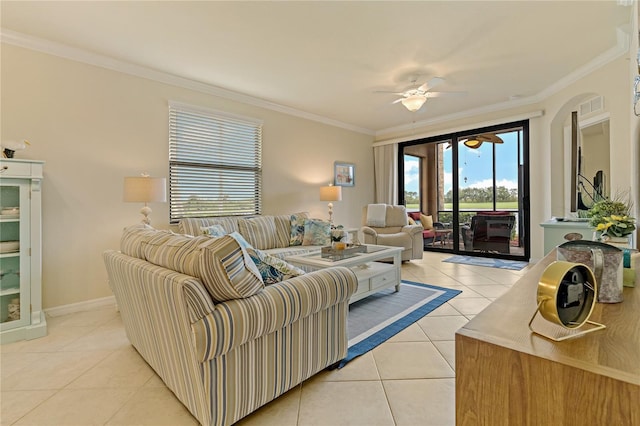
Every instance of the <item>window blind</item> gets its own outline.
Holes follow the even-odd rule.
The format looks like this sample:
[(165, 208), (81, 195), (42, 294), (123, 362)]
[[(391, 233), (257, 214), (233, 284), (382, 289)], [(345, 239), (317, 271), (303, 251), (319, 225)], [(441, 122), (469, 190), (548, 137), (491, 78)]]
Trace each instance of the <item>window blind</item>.
[(169, 181), (170, 223), (177, 223), (181, 218), (260, 214), (262, 206), (262, 122), (215, 111), (203, 110), (177, 103), (169, 103)]

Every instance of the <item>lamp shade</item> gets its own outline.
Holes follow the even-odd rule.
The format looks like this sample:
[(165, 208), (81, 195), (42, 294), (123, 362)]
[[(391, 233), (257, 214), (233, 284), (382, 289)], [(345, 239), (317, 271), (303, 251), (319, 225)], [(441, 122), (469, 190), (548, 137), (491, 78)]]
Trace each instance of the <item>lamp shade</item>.
[(409, 111), (414, 112), (420, 109), (426, 101), (426, 96), (420, 95), (412, 95), (405, 98), (401, 101), (402, 103)]
[(142, 202), (146, 203), (151, 202), (166, 202), (166, 178), (143, 177), (124, 177), (124, 202)]
[(343, 189), (339, 186), (328, 185), (330, 186), (324, 186), (320, 188), (320, 201), (341, 201), (342, 196), (341, 189)]

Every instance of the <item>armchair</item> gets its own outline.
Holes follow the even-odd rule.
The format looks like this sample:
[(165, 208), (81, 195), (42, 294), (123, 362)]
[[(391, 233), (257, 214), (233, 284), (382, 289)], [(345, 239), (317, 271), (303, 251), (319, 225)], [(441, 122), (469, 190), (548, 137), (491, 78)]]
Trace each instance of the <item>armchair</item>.
[(370, 244), (402, 247), (403, 249), (401, 256), (402, 261), (407, 261), (413, 259), (421, 259), (423, 254), (423, 239), (422, 234), (423, 228), (419, 225), (408, 225), (408, 218), (405, 206), (397, 205), (386, 205), (384, 220), (384, 226), (370, 226), (368, 223), (368, 206), (365, 206), (362, 211), (362, 226), (361, 230), (363, 235), (365, 244)]

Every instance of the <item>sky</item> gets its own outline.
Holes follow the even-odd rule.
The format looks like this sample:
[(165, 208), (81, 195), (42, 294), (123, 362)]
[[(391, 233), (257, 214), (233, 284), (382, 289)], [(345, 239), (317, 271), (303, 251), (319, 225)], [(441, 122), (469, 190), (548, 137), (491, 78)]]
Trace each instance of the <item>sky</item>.
[[(479, 149), (471, 149), (461, 144), (459, 151), (459, 176), (461, 188), (472, 187), (484, 188), (492, 186), (492, 143), (484, 143)], [(517, 134), (514, 132), (499, 135), (505, 143), (496, 145), (496, 186), (504, 186), (509, 189), (517, 188), (518, 182)], [(416, 157), (405, 157), (405, 190), (411, 192), (418, 192), (418, 176), (419, 166)], [(444, 165), (445, 193), (452, 189), (452, 149), (445, 149), (444, 156)]]

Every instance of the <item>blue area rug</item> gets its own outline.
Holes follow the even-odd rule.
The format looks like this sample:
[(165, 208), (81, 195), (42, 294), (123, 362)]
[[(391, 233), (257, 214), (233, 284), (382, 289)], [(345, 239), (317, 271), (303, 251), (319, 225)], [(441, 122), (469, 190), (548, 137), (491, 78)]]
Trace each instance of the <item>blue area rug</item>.
[(414, 282), (403, 280), (399, 292), (394, 292), (394, 289), (385, 289), (350, 305), (348, 319), (348, 328), (349, 344), (347, 357), (340, 362), (339, 369), (355, 358), (371, 350), (417, 321), (447, 301), (460, 294), (461, 290), (455, 290)]
[(518, 261), (489, 258), (461, 255), (455, 255), (442, 261), (445, 262), (463, 264), (496, 268), (514, 270), (520, 270), (527, 266), (530, 263), (523, 261)]

